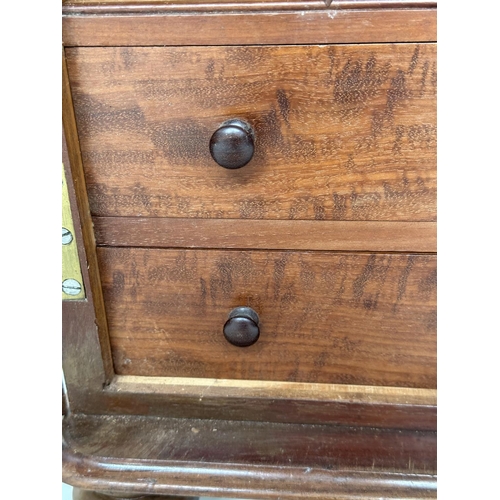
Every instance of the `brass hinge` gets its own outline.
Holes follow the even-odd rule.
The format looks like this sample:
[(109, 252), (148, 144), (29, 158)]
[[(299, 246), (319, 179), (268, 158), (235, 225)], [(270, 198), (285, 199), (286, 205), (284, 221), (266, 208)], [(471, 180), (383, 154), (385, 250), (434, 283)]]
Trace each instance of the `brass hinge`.
[(75, 236), (75, 233), (70, 204), (67, 184), (63, 164), (62, 173), (62, 300), (73, 300), (85, 298), (85, 292), (80, 264)]

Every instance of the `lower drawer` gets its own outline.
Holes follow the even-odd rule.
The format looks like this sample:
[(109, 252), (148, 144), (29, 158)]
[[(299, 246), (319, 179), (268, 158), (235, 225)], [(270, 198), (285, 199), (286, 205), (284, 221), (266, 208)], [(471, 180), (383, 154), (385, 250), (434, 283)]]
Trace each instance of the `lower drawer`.
[[(431, 388), (436, 388), (436, 255), (383, 254), (282, 251), (184, 250), (102, 247), (98, 252), (111, 343), (116, 374), (128, 375), (184, 377), (355, 384)], [(250, 347), (234, 347), (224, 338), (223, 327), (229, 312), (237, 306), (250, 306), (260, 315), (260, 338)]]

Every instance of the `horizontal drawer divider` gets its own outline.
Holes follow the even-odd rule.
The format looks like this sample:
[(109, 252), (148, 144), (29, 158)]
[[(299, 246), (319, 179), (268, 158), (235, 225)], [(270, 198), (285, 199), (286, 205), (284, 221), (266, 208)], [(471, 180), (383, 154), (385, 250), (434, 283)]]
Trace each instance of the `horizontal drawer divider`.
[(331, 9), (290, 11), (272, 10), (242, 12), (238, 13), (212, 12), (203, 13), (195, 12), (136, 12), (107, 14), (104, 5), (102, 14), (83, 14), (82, 10), (63, 17), (62, 24), (63, 43), (65, 47), (88, 46), (136, 46), (243, 45), (363, 43), (436, 42), (436, 8), (365, 9)]
[(196, 219), (182, 218), (103, 217), (94, 217), (93, 221), (97, 246), (135, 247), (240, 249), (349, 251), (436, 253), (437, 244), (436, 222), (315, 221), (303, 220)]

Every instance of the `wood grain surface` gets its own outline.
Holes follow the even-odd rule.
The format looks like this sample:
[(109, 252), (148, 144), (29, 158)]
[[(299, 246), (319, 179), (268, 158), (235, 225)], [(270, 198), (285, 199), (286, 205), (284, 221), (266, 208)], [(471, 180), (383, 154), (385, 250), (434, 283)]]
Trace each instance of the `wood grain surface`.
[(265, 249), (360, 251), (405, 252), (436, 252), (437, 239), (436, 223), (430, 222), (299, 221), (282, 220), (278, 221), (259, 220), (160, 218), (121, 217), (93, 217), (97, 245), (106, 246), (173, 248)]
[[(436, 383), (436, 257), (431, 255), (377, 254), (348, 254), (321, 252), (280, 252), (98, 248), (115, 370), (116, 374), (334, 383), (434, 388)], [(223, 337), (222, 328), (231, 309), (238, 306), (250, 306), (260, 317), (260, 338), (256, 344), (243, 348), (232, 346)]]
[(193, 494), (236, 498), (275, 499), (309, 499), (322, 500), (392, 498), (403, 499), (434, 498), (436, 493), (436, 433), (430, 432), (352, 428), (339, 426), (287, 424), (136, 417), (99, 417), (82, 415), (64, 420), (63, 477), (65, 482), (83, 488), (132, 494)]
[(87, 16), (81, 10), (63, 17), (62, 28), (63, 42), (66, 47), (77, 46), (126, 46), (235, 45), (369, 43), (420, 42), (437, 41), (437, 17), (435, 8), (389, 8), (349, 9), (301, 9), (290, 11), (282, 11), (279, 4), (273, 7), (269, 5), (257, 12), (239, 12), (238, 4), (232, 4), (232, 12), (209, 11), (204, 13), (194, 12), (158, 12), (153, 4), (137, 13), (127, 11), (127, 7), (121, 6), (117, 12), (109, 14), (108, 5), (100, 6), (94, 5)]
[[(436, 53), (434, 44), (403, 45), (280, 47), (118, 48), (66, 49), (92, 215), (103, 216), (195, 217), (204, 218), (433, 221), (436, 217)], [(227, 119), (237, 117), (246, 120), (256, 131), (256, 152), (251, 162), (241, 169), (228, 171), (212, 161), (208, 145), (212, 133)]]

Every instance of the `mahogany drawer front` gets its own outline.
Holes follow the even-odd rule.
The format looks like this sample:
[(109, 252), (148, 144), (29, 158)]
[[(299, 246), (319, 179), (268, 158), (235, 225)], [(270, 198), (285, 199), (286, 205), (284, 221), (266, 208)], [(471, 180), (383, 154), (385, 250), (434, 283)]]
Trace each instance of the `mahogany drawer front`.
[[(194, 217), (207, 218), (434, 221), (436, 217), (436, 44), (417, 44), (395, 44), (304, 46), (67, 48), (66, 53), (91, 211), (94, 216)], [(249, 164), (239, 170), (227, 170), (214, 163), (208, 146), (211, 134), (229, 118), (243, 118), (253, 127), (256, 137), (255, 155)]]
[[(140, 249), (136, 248), (97, 248), (116, 374), (158, 376), (356, 384), (430, 388), (436, 387), (436, 257), (431, 255), (260, 251)], [(260, 339), (250, 347), (235, 347), (225, 340), (222, 330), (229, 311), (238, 306), (250, 306), (260, 315)]]

